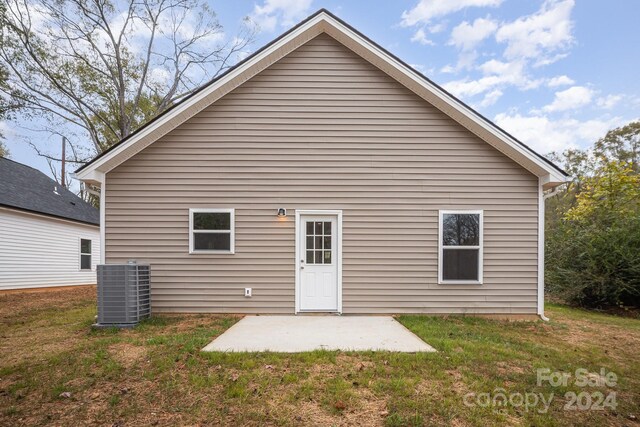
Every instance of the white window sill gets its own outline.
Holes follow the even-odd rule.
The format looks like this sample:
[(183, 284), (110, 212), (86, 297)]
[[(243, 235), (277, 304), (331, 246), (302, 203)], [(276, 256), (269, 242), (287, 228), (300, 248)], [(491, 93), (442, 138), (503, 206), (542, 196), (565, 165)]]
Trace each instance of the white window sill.
[(481, 285), (484, 283), (480, 280), (441, 280), (437, 282), (440, 285)]

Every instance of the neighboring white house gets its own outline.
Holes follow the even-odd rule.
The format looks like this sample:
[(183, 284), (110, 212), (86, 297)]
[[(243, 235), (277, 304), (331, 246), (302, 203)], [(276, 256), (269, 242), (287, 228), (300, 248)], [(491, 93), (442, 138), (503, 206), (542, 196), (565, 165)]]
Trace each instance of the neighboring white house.
[(96, 266), (100, 261), (99, 211), (39, 171), (25, 165), (0, 157), (0, 290), (40, 287), (96, 284)]

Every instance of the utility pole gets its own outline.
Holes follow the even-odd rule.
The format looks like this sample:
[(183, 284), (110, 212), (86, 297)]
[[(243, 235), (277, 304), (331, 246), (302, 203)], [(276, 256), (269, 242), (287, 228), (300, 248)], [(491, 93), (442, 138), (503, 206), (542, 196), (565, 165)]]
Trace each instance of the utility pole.
[(62, 138), (62, 142), (61, 163), (61, 180), (60, 178), (61, 183), (60, 183), (63, 188), (66, 188), (66, 173), (65, 169), (66, 165), (66, 155), (65, 151), (66, 147), (66, 139), (63, 135)]

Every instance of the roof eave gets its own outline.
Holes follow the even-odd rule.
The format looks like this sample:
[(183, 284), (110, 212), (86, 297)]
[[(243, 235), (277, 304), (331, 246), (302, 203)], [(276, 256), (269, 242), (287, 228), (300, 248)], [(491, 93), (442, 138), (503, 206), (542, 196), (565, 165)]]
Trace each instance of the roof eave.
[(88, 226), (98, 227), (100, 226), (99, 222), (91, 222), (60, 215), (33, 210), (21, 207), (3, 204), (0, 204), (0, 208), (7, 209), (13, 211), (25, 213), (32, 215), (44, 217), (58, 220), (80, 224)]

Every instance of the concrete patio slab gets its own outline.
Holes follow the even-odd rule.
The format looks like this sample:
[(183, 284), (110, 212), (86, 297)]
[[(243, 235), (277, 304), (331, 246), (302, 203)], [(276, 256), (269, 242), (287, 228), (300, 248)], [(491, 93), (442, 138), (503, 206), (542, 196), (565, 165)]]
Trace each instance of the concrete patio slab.
[(320, 349), (329, 350), (358, 351), (377, 350), (399, 352), (432, 352), (437, 351), (390, 316), (246, 316), (205, 347), (202, 351), (241, 352), (258, 352), (267, 351), (291, 353), (311, 351)]

